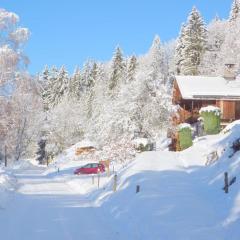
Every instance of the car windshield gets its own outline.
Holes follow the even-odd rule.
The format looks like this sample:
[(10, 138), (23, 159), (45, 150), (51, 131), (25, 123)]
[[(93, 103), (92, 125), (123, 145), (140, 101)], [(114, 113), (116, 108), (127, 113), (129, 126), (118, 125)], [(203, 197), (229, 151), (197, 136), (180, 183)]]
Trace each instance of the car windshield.
[(91, 166), (91, 164), (87, 164), (82, 167), (83, 168), (90, 168)]

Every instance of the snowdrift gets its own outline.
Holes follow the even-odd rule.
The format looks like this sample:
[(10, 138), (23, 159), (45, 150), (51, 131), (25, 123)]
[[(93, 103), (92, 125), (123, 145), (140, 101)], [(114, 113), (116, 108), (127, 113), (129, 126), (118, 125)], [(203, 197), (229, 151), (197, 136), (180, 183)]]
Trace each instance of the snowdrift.
[(4, 171), (0, 166), (0, 209), (4, 209), (6, 206), (10, 198), (13, 191), (15, 190), (16, 186), (16, 181), (14, 177), (10, 173), (6, 173), (6, 171)]
[[(119, 172), (118, 177), (118, 191), (112, 195), (111, 188), (100, 197), (102, 205), (110, 217), (114, 219), (114, 224), (117, 228), (121, 239), (157, 239), (161, 240), (170, 239), (170, 240), (181, 239), (211, 240), (214, 239), (223, 240), (228, 239), (235, 240), (239, 240), (240, 232), (240, 151), (233, 153), (232, 145), (234, 141), (240, 137), (240, 121), (236, 121), (218, 135), (210, 136), (206, 136), (195, 140), (193, 147), (179, 153), (165, 151), (159, 152), (147, 152), (140, 154), (134, 162), (127, 168)], [(229, 188), (230, 192), (227, 194), (223, 191), (224, 181), (224, 172), (228, 172), (230, 177), (237, 177), (237, 181)], [(220, 158), (211, 165), (205, 166), (207, 154), (215, 150)], [(136, 186), (140, 185), (140, 192), (136, 194)]]

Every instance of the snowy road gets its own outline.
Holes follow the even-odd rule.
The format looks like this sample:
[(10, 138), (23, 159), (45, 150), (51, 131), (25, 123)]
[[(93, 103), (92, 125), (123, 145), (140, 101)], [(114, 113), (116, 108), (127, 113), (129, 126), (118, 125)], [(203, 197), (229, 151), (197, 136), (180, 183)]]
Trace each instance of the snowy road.
[(1, 239), (8, 240), (51, 240), (55, 239), (60, 240), (69, 240), (84, 239), (93, 240), (101, 238), (105, 240), (112, 239), (117, 239), (117, 237), (110, 227), (110, 220), (103, 215), (102, 209), (94, 206), (86, 195), (82, 195), (75, 193), (73, 189), (62, 180), (55, 180), (44, 175), (42, 170), (25, 170), (15, 174), (20, 185), (12, 200), (6, 209), (1, 210), (0, 215), (0, 227)]

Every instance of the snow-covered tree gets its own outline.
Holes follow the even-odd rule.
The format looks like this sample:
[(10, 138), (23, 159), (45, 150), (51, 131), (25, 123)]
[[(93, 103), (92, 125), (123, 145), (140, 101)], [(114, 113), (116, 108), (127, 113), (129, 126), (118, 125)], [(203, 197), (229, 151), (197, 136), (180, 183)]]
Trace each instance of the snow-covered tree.
[(28, 63), (28, 59), (24, 54), (23, 47), (29, 37), (29, 33), (28, 29), (19, 27), (19, 18), (15, 13), (9, 12), (3, 9), (0, 9), (0, 96), (0, 116), (1, 114), (0, 123), (0, 146), (7, 146), (8, 154), (11, 159), (17, 160), (28, 153), (29, 147), (34, 140), (36, 135), (36, 131), (38, 123), (37, 117), (37, 110), (42, 110), (40, 99), (38, 96), (38, 90), (33, 78), (32, 78), (27, 74), (26, 69)]
[(93, 70), (93, 65), (94, 65), (93, 61), (89, 60), (86, 62), (85, 62), (83, 67), (82, 74), (82, 84), (83, 92), (87, 92), (94, 84), (93, 75), (92, 68)]
[(46, 148), (46, 140), (47, 139), (43, 138), (39, 140), (38, 143), (38, 149), (36, 153), (37, 157), (36, 158), (36, 162), (37, 160), (39, 164), (44, 164), (46, 160), (47, 156), (45, 148)]
[(240, 30), (240, 18), (235, 20), (235, 22), (228, 22), (226, 25), (226, 32), (224, 41), (221, 47), (220, 53), (218, 55), (217, 61), (216, 66), (217, 64), (218, 72), (219, 74), (223, 74), (224, 64), (229, 63), (237, 64), (236, 65), (237, 70), (240, 66), (240, 42), (239, 38)]
[[(179, 39), (179, 43), (182, 43), (182, 60), (180, 63), (180, 73), (186, 75), (195, 75), (199, 74), (199, 66), (201, 63), (202, 57), (204, 53), (206, 50), (207, 32), (204, 21), (203, 20), (199, 12), (196, 8), (194, 6), (188, 18), (188, 20), (186, 26), (181, 30), (184, 31), (183, 37), (180, 41)], [(179, 45), (178, 48), (180, 47)]]
[(0, 90), (4, 89), (5, 84), (11, 84), (14, 80), (15, 73), (21, 68), (19, 67), (25, 67), (28, 62), (27, 58), (24, 54), (22, 48), (23, 44), (28, 40), (29, 36), (29, 32), (27, 28), (22, 28), (18, 26), (19, 18), (15, 13), (9, 12), (4, 9), (0, 9), (0, 33), (1, 31), (0, 38)]
[(174, 59), (176, 68), (175, 71), (178, 75), (182, 73), (182, 63), (184, 59), (183, 52), (184, 47), (185, 47), (184, 43), (184, 39), (186, 34), (186, 28), (185, 24), (182, 24), (179, 36), (177, 40), (175, 51)]
[(159, 36), (155, 36), (151, 47), (149, 51), (146, 56), (147, 66), (147, 70), (146, 68), (147, 74), (146, 85), (149, 90), (151, 94), (155, 94), (156, 89), (163, 83), (166, 81), (167, 74), (166, 69), (166, 61), (164, 49), (162, 44), (161, 43)]
[(82, 79), (81, 72), (79, 67), (76, 67), (73, 74), (69, 79), (68, 95), (70, 99), (71, 98), (78, 100), (80, 98), (82, 90)]
[(48, 110), (49, 109), (48, 102), (48, 90), (50, 74), (48, 67), (49, 66), (45, 66), (44, 70), (43, 71), (39, 76), (39, 77), (38, 81), (39, 79), (40, 88), (40, 92), (43, 102), (44, 110)]
[(224, 63), (220, 63), (219, 60), (220, 55), (223, 43), (224, 43), (226, 35), (227, 35), (228, 24), (227, 22), (216, 17), (208, 26), (207, 28), (208, 32), (207, 47), (202, 59), (202, 61), (200, 67), (200, 73), (203, 75), (215, 76), (221, 74), (221, 71), (224, 65)]
[(60, 103), (64, 96), (67, 92), (69, 84), (69, 79), (67, 71), (66, 71), (64, 66), (62, 66), (59, 71), (56, 67), (52, 67), (50, 74), (50, 75), (47, 86), (46, 95), (47, 103), (50, 108), (55, 106)]
[(123, 57), (122, 50), (119, 48), (121, 47), (117, 47), (113, 56), (112, 60), (111, 73), (109, 85), (109, 89), (112, 90), (116, 89), (124, 80), (126, 68), (126, 65)]
[(233, 1), (230, 13), (229, 20), (231, 22), (233, 22), (239, 18), (240, 14), (240, 1), (238, 0), (233, 0)]
[(128, 62), (127, 69), (127, 82), (130, 82), (135, 80), (136, 79), (137, 63), (137, 59), (135, 55), (132, 55), (129, 60)]
[(93, 113), (93, 109), (94, 107), (93, 103), (95, 95), (94, 87), (96, 83), (98, 76), (98, 66), (96, 62), (94, 62), (92, 66), (90, 71), (89, 78), (88, 91), (86, 96), (87, 104), (87, 114), (88, 118), (91, 118)]

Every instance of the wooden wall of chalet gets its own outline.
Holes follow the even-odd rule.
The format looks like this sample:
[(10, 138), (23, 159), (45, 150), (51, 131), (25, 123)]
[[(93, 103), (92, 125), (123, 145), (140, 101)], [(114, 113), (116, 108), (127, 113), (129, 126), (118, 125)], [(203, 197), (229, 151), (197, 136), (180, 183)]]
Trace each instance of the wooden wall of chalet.
[(234, 101), (220, 100), (216, 102), (216, 104), (221, 110), (221, 115), (222, 113), (221, 119), (226, 120), (235, 120), (236, 118), (236, 102)]
[(173, 93), (172, 100), (173, 104), (179, 104), (181, 102), (182, 98), (182, 96), (180, 90), (176, 81), (175, 79), (173, 86)]
[(240, 119), (240, 101), (237, 101), (236, 104), (236, 117), (235, 115), (236, 119)]

